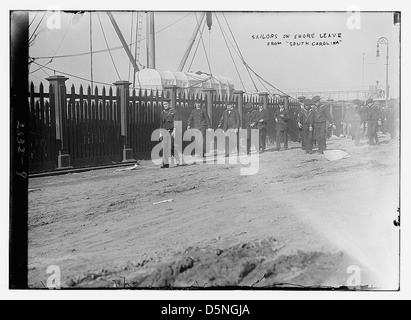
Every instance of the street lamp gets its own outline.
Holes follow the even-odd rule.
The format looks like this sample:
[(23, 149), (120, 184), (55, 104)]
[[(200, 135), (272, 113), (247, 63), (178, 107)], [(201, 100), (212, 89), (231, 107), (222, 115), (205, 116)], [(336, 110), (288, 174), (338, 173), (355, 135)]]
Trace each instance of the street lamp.
[(386, 105), (388, 105), (389, 91), (388, 78), (388, 74), (389, 56), (389, 42), (387, 38), (385, 37), (380, 37), (377, 41), (377, 49), (376, 58), (379, 59), (380, 57), (380, 44), (385, 44), (387, 48), (386, 59), (386, 87), (385, 91)]

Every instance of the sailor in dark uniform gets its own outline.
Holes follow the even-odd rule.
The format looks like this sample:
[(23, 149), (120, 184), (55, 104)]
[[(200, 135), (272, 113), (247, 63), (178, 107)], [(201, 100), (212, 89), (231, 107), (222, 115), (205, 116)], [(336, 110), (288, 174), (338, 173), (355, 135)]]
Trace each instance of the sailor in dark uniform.
[(198, 134), (195, 138), (197, 143), (197, 149), (202, 147), (202, 154), (196, 156), (200, 156), (204, 158), (206, 151), (206, 131), (211, 128), (211, 122), (206, 110), (202, 106), (203, 102), (200, 100), (195, 100), (195, 109), (191, 113), (188, 120), (188, 125), (187, 129), (194, 129), (198, 130)]
[(317, 141), (319, 153), (323, 154), (326, 149), (327, 119), (332, 127), (334, 125), (333, 120), (329, 111), (329, 108), (324, 105), (321, 101), (320, 96), (316, 96), (311, 100), (314, 104), (313, 110), (314, 112), (314, 132), (316, 141)]
[(229, 142), (236, 140), (237, 154), (239, 154), (239, 131), (241, 124), (240, 114), (238, 110), (234, 107), (234, 103), (228, 101), (227, 105), (227, 109), (224, 111), (219, 123), (218, 127), (223, 129), (226, 134), (225, 147), (225, 156), (228, 157), (235, 150), (231, 149), (234, 146)]
[(306, 99), (303, 104), (303, 107), (298, 117), (298, 125), (302, 130), (303, 149), (307, 154), (311, 154), (313, 149), (312, 140), (314, 124), (314, 111), (312, 110), (311, 101)]
[(168, 99), (163, 102), (163, 110), (160, 117), (161, 121), (160, 128), (167, 130), (169, 134), (160, 135), (160, 140), (162, 140), (163, 146), (163, 164), (161, 168), (169, 168), (169, 156), (174, 157), (176, 165), (179, 166), (180, 162), (178, 152), (174, 153), (174, 147), (175, 129), (174, 124), (176, 112), (175, 110), (171, 108), (170, 99)]
[(259, 146), (260, 150), (258, 150), (262, 153), (265, 152), (266, 148), (267, 128), (268, 127), (269, 115), (268, 110), (265, 109), (263, 103), (259, 103), (258, 110), (256, 114), (256, 118), (257, 128), (259, 131)]
[(287, 109), (286, 109), (284, 105), (280, 105), (280, 106), (276, 111), (274, 116), (276, 123), (276, 150), (280, 152), (281, 146), (281, 141), (284, 141), (284, 149), (288, 149), (288, 130), (289, 126), (288, 123), (290, 119), (289, 113)]
[(379, 141), (378, 140), (378, 135), (377, 133), (378, 125), (381, 124), (381, 114), (379, 108), (374, 102), (375, 101), (371, 98), (367, 100), (367, 109), (368, 107), (366, 119), (367, 123), (368, 131), (369, 144), (372, 145), (378, 145)]
[[(246, 108), (247, 112), (245, 116), (245, 121), (247, 132), (247, 155), (251, 154), (252, 141), (252, 137), (251, 130), (253, 129), (257, 129), (256, 123), (257, 121), (257, 111), (254, 107), (252, 103), (250, 102), (245, 105), (245, 110)], [(256, 149), (258, 149), (258, 145), (255, 145)]]

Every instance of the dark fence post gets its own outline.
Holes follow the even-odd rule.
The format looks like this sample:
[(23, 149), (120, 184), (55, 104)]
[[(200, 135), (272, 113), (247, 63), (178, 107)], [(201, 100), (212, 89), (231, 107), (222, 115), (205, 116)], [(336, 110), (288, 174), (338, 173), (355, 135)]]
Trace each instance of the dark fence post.
[(55, 111), (56, 135), (57, 144), (58, 148), (58, 169), (62, 169), (71, 168), (71, 158), (68, 152), (68, 138), (65, 130), (67, 119), (67, 110), (66, 87), (65, 82), (69, 79), (63, 76), (62, 76), (52, 76), (46, 79), (50, 82), (52, 91), (49, 93), (55, 97), (49, 100), (54, 101), (54, 105), (50, 105)]
[(283, 95), (285, 96), (280, 97), (282, 98), (284, 102), (284, 106), (285, 110), (287, 110), (288, 112), (289, 108), (289, 96)]
[(243, 127), (243, 99), (244, 91), (240, 90), (236, 90), (233, 92), (236, 102), (237, 100), (237, 105), (239, 113), (240, 113), (241, 127)]
[(166, 88), (165, 86), (167, 97), (171, 99), (171, 105), (172, 109), (176, 110), (177, 94), (177, 86), (167, 86)]
[(269, 96), (268, 92), (261, 92), (259, 93), (260, 101), (263, 103), (264, 109), (268, 110), (268, 94)]
[(211, 122), (212, 126), (213, 127), (214, 127), (213, 118), (213, 93), (216, 91), (213, 89), (204, 89), (202, 90), (205, 95), (207, 103), (207, 112)]
[(128, 128), (128, 123), (127, 110), (129, 107), (129, 87), (131, 83), (127, 81), (119, 81), (114, 83), (119, 91), (120, 105), (120, 133), (122, 140), (121, 144), (123, 149), (123, 158), (122, 162), (133, 162), (137, 161), (133, 158), (133, 151), (130, 147), (128, 133), (129, 135)]

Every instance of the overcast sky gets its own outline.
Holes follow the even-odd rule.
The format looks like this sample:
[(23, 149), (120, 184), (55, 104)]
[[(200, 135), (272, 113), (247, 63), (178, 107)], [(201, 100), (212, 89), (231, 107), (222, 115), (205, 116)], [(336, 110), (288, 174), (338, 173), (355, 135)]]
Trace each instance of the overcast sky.
[[(399, 27), (393, 25), (393, 13), (361, 13), (361, 29), (348, 29), (347, 22), (351, 15), (345, 12), (335, 13), (300, 13), (296, 12), (235, 13), (226, 12), (225, 15), (244, 58), (248, 65), (273, 85), (287, 92), (304, 91), (359, 89), (373, 85), (378, 81), (385, 87), (385, 69), (386, 45), (380, 45), (381, 59), (376, 59), (377, 40), (383, 36), (388, 38), (390, 51), (389, 70), (389, 79), (392, 97), (399, 97)], [(89, 13), (82, 15), (62, 14), (60, 30), (51, 30), (46, 26), (51, 14), (47, 13), (37, 31), (37, 36), (30, 50), (30, 57), (47, 57), (90, 52)], [(181, 60), (200, 13), (188, 12), (156, 12), (155, 16), (157, 69), (176, 71)], [(222, 25), (225, 33), (230, 34), (222, 13), (214, 13), (212, 30), (205, 29), (203, 35), (204, 46), (209, 56), (212, 74), (231, 77), (237, 89), (243, 89), (220, 29), (218, 18)], [(90, 54), (78, 57), (64, 58), (55, 58), (47, 67), (85, 78), (90, 80)], [(108, 52), (93, 54), (93, 80), (112, 84), (119, 79)], [(131, 38), (132, 12), (115, 12), (114, 15), (127, 42), (135, 41), (135, 27)], [(129, 80), (129, 61), (124, 49), (112, 50), (113, 58), (122, 80)], [(97, 13), (92, 12), (93, 50), (107, 50)], [(117, 47), (121, 44), (105, 11), (99, 14), (109, 47)], [(230, 49), (247, 91), (255, 91), (254, 86), (245, 68), (231, 44)], [(192, 71), (210, 72), (202, 43), (200, 43), (197, 54), (190, 69)], [(142, 14), (144, 19), (139, 63), (146, 66), (146, 15)], [(32, 73), (30, 79), (37, 84), (54, 71), (43, 69)], [(42, 18), (43, 12), (30, 12), (30, 36)], [(69, 76), (68, 85), (89, 84), (89, 82), (76, 79)], [(308, 45), (291, 47), (286, 41), (295, 41), (299, 42), (308, 40)], [(277, 35), (277, 39), (252, 39), (262, 34)], [(298, 34), (314, 34), (314, 39), (293, 39)], [(312, 45), (324, 41), (340, 41), (339, 44), (324, 46)], [(282, 45), (268, 46), (269, 41), (281, 41)], [(36, 63), (45, 64), (51, 60), (47, 59), (36, 59)], [(196, 43), (186, 65), (186, 71), (191, 62)], [(264, 87), (254, 78), (259, 90), (265, 91)], [(331, 34), (332, 38), (320, 38), (320, 34)], [(39, 69), (34, 63), (30, 68), (31, 72)], [(284, 39), (284, 34), (290, 35), (290, 39)], [(134, 14), (134, 24), (138, 15)], [(363, 80), (363, 60), (365, 71)], [(234, 44), (234, 40), (230, 37), (230, 41)]]

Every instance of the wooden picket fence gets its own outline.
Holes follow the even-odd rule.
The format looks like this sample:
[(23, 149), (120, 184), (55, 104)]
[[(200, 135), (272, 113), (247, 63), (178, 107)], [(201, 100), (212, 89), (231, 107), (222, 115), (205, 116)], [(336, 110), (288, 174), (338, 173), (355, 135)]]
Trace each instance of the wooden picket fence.
[(87, 90), (87, 94), (83, 94), (83, 87), (81, 86), (78, 94), (76, 94), (74, 86), (71, 86), (71, 92), (67, 95), (66, 132), (68, 151), (71, 157), (72, 167), (92, 166), (121, 161), (121, 147), (118, 142), (120, 141), (120, 118), (117, 94), (113, 94), (113, 90), (110, 86), (108, 95), (104, 87), (100, 96), (97, 86), (92, 94), (90, 85)]
[(53, 102), (53, 97), (50, 97), (49, 93), (45, 93), (43, 84), (40, 84), (38, 92), (35, 92), (33, 82), (30, 86), (29, 103), (29, 120), (30, 132), (29, 141), (30, 171), (33, 172), (44, 170), (53, 170), (56, 166), (58, 150), (57, 151), (56, 136), (55, 110), (52, 106)]

